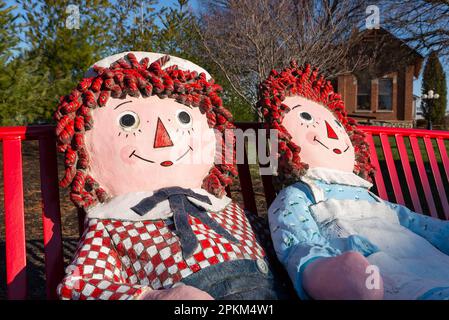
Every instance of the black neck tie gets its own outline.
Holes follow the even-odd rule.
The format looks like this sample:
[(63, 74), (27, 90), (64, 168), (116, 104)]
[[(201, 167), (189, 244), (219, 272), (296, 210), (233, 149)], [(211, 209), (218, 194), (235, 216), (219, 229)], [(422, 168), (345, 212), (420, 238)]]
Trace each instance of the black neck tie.
[(157, 205), (160, 201), (168, 200), (171, 209), (173, 213), (173, 218), (176, 232), (180, 240), (184, 258), (186, 259), (192, 255), (199, 245), (197, 238), (192, 229), (188, 218), (189, 214), (199, 220), (220, 235), (233, 242), (239, 241), (207, 214), (203, 208), (199, 207), (190, 201), (187, 197), (190, 197), (206, 203), (211, 204), (209, 197), (196, 193), (190, 189), (186, 189), (178, 187), (162, 188), (156, 192), (151, 196), (143, 199), (136, 205), (130, 209), (142, 216), (146, 214)]

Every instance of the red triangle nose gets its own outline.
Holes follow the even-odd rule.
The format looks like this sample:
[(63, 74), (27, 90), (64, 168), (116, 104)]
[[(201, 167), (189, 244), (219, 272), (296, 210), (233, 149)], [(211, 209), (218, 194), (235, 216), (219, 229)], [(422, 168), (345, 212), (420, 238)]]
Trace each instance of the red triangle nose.
[(169, 134), (161, 120), (158, 117), (157, 125), (154, 142), (154, 148), (161, 148), (166, 147), (173, 146), (173, 143), (169, 135)]
[(338, 139), (338, 137), (335, 131), (334, 130), (327, 121), (325, 121), (327, 132), (327, 134), (328, 138), (333, 139)]

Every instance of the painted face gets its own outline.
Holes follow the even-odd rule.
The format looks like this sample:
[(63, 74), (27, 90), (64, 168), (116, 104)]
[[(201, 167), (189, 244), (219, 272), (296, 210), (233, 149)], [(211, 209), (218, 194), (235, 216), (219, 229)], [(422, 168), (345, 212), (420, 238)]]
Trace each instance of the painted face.
[(355, 155), (353, 146), (347, 133), (342, 125), (328, 109), (321, 105), (305, 98), (297, 96), (285, 98), (284, 103), (292, 109), (285, 116), (283, 123), (284, 126), (291, 135), (294, 143), (301, 147), (300, 155), (301, 161), (308, 164), (310, 168), (321, 167), (349, 172), (353, 172), (355, 161)]
[(92, 113), (94, 124), (93, 129), (86, 132), (86, 143), (91, 162), (90, 174), (110, 195), (115, 196), (131, 192), (144, 191), (153, 191), (164, 187), (177, 186), (188, 188), (200, 188), (203, 180), (213, 165), (215, 152), (215, 137), (214, 130), (208, 127), (206, 116), (202, 114), (199, 109), (181, 104), (170, 98), (162, 99), (156, 96), (138, 98), (128, 97), (124, 99), (109, 99), (105, 107), (95, 109)]

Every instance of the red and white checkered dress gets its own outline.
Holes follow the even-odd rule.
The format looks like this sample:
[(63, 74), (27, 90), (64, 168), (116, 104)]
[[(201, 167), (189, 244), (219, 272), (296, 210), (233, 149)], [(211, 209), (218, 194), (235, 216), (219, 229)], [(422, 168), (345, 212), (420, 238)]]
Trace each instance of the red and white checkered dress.
[(67, 274), (58, 288), (59, 296), (63, 299), (132, 299), (142, 294), (145, 290), (167, 288), (192, 274), (210, 266), (227, 261), (245, 259), (255, 260), (264, 258), (265, 254), (263, 249), (257, 242), (253, 231), (243, 211), (238, 204), (231, 202), (224, 210), (217, 212), (209, 212), (209, 215), (219, 223), (240, 242), (233, 243), (221, 236), (204, 224), (200, 220), (190, 216), (189, 221), (200, 245), (190, 258), (184, 259), (182, 253), (179, 239), (175, 234), (172, 220), (123, 221), (114, 219), (88, 219), (87, 227), (80, 241), (74, 260), (66, 269)]

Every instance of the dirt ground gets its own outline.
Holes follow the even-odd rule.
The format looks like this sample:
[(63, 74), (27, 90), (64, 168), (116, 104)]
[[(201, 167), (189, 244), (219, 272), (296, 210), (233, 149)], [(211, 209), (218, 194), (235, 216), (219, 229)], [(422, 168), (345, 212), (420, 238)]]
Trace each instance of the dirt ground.
[[(39, 160), (38, 143), (34, 141), (27, 141), (22, 144), (23, 164), (24, 196), (25, 202), (25, 223), (26, 233), (28, 296), (32, 299), (45, 299), (45, 284), (44, 261), (42, 230), (40, 185), (39, 168)], [(70, 261), (76, 248), (78, 236), (78, 223), (76, 210), (69, 199), (67, 190), (60, 190), (62, 227), (63, 237), (64, 258), (66, 266)], [(3, 176), (0, 180), (0, 292), (0, 300), (6, 298), (5, 242), (3, 192)], [(265, 200), (263, 194), (263, 188), (260, 180), (256, 179), (252, 183), (255, 191), (259, 215), (266, 214)], [(231, 189), (232, 197), (237, 201), (242, 203), (239, 183), (236, 180)], [(58, 166), (60, 177), (63, 171), (63, 162), (61, 156), (58, 160)], [(2, 150), (0, 147), (0, 168), (3, 168), (3, 157)], [(257, 168), (251, 168), (253, 172)]]

